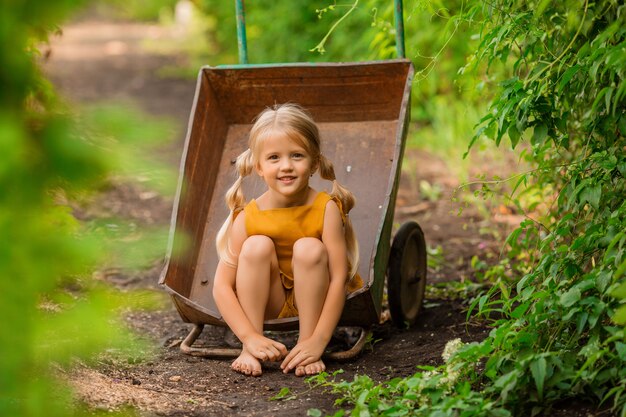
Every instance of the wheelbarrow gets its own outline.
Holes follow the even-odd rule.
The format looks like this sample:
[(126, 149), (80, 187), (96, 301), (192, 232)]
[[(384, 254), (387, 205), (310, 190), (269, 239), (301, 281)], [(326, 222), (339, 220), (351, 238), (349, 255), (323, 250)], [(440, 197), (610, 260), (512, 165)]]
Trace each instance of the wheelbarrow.
[[(350, 215), (360, 246), (361, 260), (358, 271), (363, 280), (363, 287), (348, 295), (339, 325), (367, 329), (380, 321), (386, 278), (389, 309), (393, 322), (401, 327), (413, 324), (417, 319), (423, 300), (427, 272), (425, 239), (421, 228), (413, 221), (403, 224), (391, 240), (396, 198), (409, 118), (411, 82), (414, 70), (409, 59), (348, 63), (249, 65), (206, 67), (200, 69), (182, 157), (165, 264), (159, 283), (170, 295), (183, 321), (195, 324), (179, 348), (186, 354), (208, 357), (236, 357), (240, 349), (196, 347), (192, 345), (206, 325), (226, 326), (212, 296), (213, 278), (219, 260), (214, 243), (217, 232), (229, 213), (224, 201), (226, 191), (235, 179), (234, 160), (247, 146), (248, 134), (255, 116), (265, 108), (277, 103), (295, 102), (309, 110), (321, 131), (323, 153), (334, 163), (337, 180), (354, 193), (358, 202)], [(357, 356), (366, 343), (368, 331), (361, 331), (357, 342), (347, 350), (325, 354), (331, 360), (345, 360)], [(295, 330), (298, 326), (298, 317), (266, 320), (263, 329), (273, 331)], [(258, 196), (265, 188), (260, 179), (250, 175), (243, 183), (245, 196)], [(331, 184), (314, 175), (310, 185), (317, 190), (327, 190)]]

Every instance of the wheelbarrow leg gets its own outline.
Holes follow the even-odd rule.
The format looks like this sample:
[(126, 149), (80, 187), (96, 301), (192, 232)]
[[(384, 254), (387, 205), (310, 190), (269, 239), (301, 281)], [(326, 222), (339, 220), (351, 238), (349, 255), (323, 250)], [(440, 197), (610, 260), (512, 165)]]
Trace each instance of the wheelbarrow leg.
[(331, 352), (323, 355), (324, 358), (339, 362), (347, 361), (353, 359), (361, 353), (367, 341), (367, 340), (371, 338), (372, 332), (361, 327), (361, 332), (359, 338), (351, 348), (345, 351)]
[[(190, 332), (180, 345), (181, 352), (185, 354), (198, 357), (215, 358), (234, 358), (239, 356), (241, 349), (229, 348), (201, 348), (192, 346), (202, 332), (205, 324), (195, 324)], [(371, 335), (371, 331), (361, 328), (361, 332), (359, 337), (355, 344), (349, 349), (344, 351), (332, 352), (324, 354), (323, 357), (330, 360), (340, 362), (351, 360), (361, 353), (368, 339)]]
[(181, 352), (185, 354), (198, 357), (217, 358), (235, 358), (241, 353), (241, 349), (225, 348), (207, 348), (193, 347), (192, 345), (202, 332), (205, 324), (195, 324), (191, 331), (181, 344), (180, 347)]

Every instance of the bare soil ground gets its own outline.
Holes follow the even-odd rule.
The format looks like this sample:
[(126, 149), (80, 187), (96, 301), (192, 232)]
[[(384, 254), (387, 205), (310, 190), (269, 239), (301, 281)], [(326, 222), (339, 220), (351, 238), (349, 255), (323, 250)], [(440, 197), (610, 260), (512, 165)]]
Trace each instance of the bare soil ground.
[[(191, 416), (209, 415), (220, 416), (285, 416), (304, 415), (313, 407), (332, 414), (335, 397), (321, 389), (310, 389), (303, 379), (281, 373), (277, 366), (266, 367), (261, 378), (244, 377), (230, 370), (230, 360), (212, 360), (192, 357), (181, 354), (177, 346), (190, 330), (190, 325), (183, 323), (170, 302), (161, 309), (150, 312), (135, 312), (126, 317), (129, 326), (142, 337), (150, 340), (157, 346), (145, 359), (124, 358), (119, 355), (103, 355), (94, 366), (77, 366), (69, 376), (80, 400), (95, 410), (115, 410), (129, 405), (138, 408), (140, 415)], [(131, 101), (153, 116), (171, 118), (177, 127), (172, 143), (162, 153), (175, 169), (178, 165), (185, 131), (194, 94), (195, 80), (160, 77), (157, 72), (166, 65), (175, 65), (185, 57), (148, 54), (142, 47), (142, 41), (164, 39), (172, 36), (172, 32), (155, 25), (85, 18), (65, 27), (62, 36), (54, 39), (44, 69), (61, 92), (73, 102), (86, 103), (108, 100)], [(457, 216), (458, 206), (449, 199), (457, 184), (443, 161), (422, 151), (408, 150), (407, 155), (418, 169), (418, 177), (443, 189), (437, 201), (425, 200), (406, 175), (401, 180), (396, 219), (398, 223), (411, 219), (418, 221), (424, 230), (429, 246), (443, 248), (438, 268), (429, 270), (429, 283), (472, 279), (474, 272), (469, 263), (475, 254), (482, 259), (496, 259), (500, 248), (499, 238), (516, 219), (504, 207), (487, 223), (470, 207)], [(329, 373), (343, 368), (343, 378), (350, 380), (356, 374), (366, 374), (379, 381), (414, 374), (417, 365), (441, 364), (441, 353), (447, 341), (458, 337), (466, 342), (482, 339), (489, 329), (481, 323), (466, 324), (464, 300), (450, 300), (431, 291), (417, 324), (409, 330), (398, 330), (388, 321), (373, 327), (375, 344), (351, 363), (327, 363)], [(82, 216), (89, 218), (103, 213), (131, 218), (141, 225), (169, 225), (173, 198), (145, 191), (138, 184), (114, 182)], [(161, 266), (160, 260), (156, 260), (153, 267), (133, 274), (112, 270), (104, 274), (108, 281), (123, 290), (141, 288), (156, 289)], [(208, 343), (223, 336), (224, 329), (207, 327), (200, 338), (199, 343)], [(295, 399), (280, 401), (269, 400), (285, 386), (296, 395)], [(554, 415), (589, 415), (577, 406), (574, 411)]]

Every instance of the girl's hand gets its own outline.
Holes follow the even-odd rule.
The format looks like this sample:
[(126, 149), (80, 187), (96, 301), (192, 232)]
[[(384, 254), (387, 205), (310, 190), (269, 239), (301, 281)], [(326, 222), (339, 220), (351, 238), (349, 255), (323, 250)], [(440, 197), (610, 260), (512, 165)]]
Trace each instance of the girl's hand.
[(243, 345), (248, 352), (261, 361), (279, 361), (287, 355), (287, 349), (283, 344), (258, 334), (256, 334), (248, 338)]
[(290, 351), (281, 364), (281, 368), (285, 374), (296, 368), (301, 366), (305, 366), (320, 360), (326, 345), (322, 342), (318, 341), (315, 337), (310, 337), (309, 339), (298, 342), (296, 346)]

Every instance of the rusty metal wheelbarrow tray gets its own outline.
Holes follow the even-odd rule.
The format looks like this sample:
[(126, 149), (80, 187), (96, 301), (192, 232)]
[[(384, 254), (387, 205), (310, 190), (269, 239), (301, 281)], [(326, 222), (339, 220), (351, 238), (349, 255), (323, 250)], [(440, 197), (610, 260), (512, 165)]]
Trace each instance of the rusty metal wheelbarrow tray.
[[(171, 296), (182, 319), (188, 323), (226, 326), (212, 297), (213, 277), (218, 261), (215, 245), (216, 234), (228, 214), (224, 199), (225, 193), (235, 179), (234, 160), (247, 146), (247, 136), (255, 116), (267, 106), (288, 102), (298, 103), (309, 110), (318, 124), (322, 138), (322, 152), (335, 164), (336, 178), (356, 195), (357, 204), (350, 214), (360, 245), (361, 259), (359, 270), (365, 286), (348, 296), (340, 322), (344, 326), (370, 326), (379, 321), (389, 254), (395, 203), (409, 117), (410, 95), (413, 67), (408, 59), (352, 63), (257, 65), (222, 67), (204, 67), (200, 69), (180, 169), (180, 177), (173, 210), (168, 251), (159, 283)], [(297, 317), (265, 321), (266, 330), (287, 330), (297, 328)], [(257, 197), (265, 189), (258, 179), (250, 178), (243, 183), (247, 198)], [(312, 186), (318, 190), (329, 189), (330, 183), (314, 176)]]

